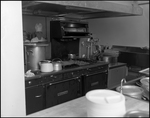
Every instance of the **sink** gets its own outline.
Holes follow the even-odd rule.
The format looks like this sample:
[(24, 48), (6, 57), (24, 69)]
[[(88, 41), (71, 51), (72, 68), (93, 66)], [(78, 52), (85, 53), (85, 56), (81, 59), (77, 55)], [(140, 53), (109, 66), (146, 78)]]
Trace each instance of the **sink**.
[[(136, 98), (140, 98), (141, 99), (142, 98), (142, 94), (144, 90), (140, 87), (133, 85), (123, 85), (122, 88), (122, 94), (130, 96)], [(121, 86), (118, 86), (116, 89), (116, 91), (121, 92)]]

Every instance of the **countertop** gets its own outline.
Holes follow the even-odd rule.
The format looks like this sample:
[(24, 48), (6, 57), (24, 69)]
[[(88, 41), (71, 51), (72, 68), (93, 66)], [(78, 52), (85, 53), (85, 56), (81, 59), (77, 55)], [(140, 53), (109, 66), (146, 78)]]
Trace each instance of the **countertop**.
[(109, 69), (110, 69), (122, 66), (126, 66), (126, 63), (116, 62), (118, 63), (113, 64), (109, 64)]
[(26, 82), (28, 80), (30, 80), (43, 77), (49, 75), (54, 74), (58, 73), (56, 74), (63, 73), (76, 70), (83, 69), (87, 68), (94, 67), (102, 65), (107, 65), (108, 64), (108, 67), (110, 69), (117, 67), (123, 66), (127, 64), (125, 63), (120, 63), (120, 62), (113, 64), (109, 64), (108, 63), (100, 61), (101, 62), (93, 63), (95, 64), (90, 64), (78, 67), (74, 68), (66, 69), (58, 71), (54, 71), (45, 73), (40, 72), (34, 76), (32, 77), (25, 77)]
[[(57, 105), (53, 107), (51, 107), (41, 111), (28, 115), (26, 116), (29, 117), (87, 117), (86, 104), (86, 97), (85, 96), (78, 98), (58, 105)], [(126, 110), (127, 112), (133, 110), (138, 110), (149, 111), (149, 102), (143, 101), (136, 99), (126, 96), (125, 95), (126, 101), (125, 106), (126, 104)]]

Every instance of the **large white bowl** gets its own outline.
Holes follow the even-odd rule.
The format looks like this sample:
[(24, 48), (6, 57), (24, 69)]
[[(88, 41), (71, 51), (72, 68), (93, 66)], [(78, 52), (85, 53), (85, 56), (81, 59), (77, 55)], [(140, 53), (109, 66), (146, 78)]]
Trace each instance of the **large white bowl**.
[(125, 102), (125, 98), (123, 94), (122, 96), (122, 94), (112, 90), (100, 89), (95, 90), (90, 91), (86, 94), (87, 104), (87, 116), (90, 117), (113, 117), (111, 116), (116, 117), (121, 117), (125, 115), (126, 111)]

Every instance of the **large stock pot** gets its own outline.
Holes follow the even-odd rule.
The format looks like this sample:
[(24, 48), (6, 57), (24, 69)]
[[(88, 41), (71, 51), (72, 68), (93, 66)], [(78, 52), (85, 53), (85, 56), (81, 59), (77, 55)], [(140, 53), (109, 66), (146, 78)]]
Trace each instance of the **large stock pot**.
[(37, 43), (29, 43), (25, 45), (25, 53), (26, 51), (25, 56), (25, 63), (27, 67), (26, 66), (27, 70), (31, 70), (34, 71), (39, 70), (40, 66), (39, 68), (39, 62), (43, 60), (45, 60), (46, 46), (48, 46), (48, 44), (43, 44), (39, 43), (41, 44)]

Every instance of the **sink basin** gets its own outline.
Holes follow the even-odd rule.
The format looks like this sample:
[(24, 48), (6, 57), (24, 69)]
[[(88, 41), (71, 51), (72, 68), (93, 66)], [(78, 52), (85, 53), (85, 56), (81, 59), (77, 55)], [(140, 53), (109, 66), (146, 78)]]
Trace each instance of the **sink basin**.
[[(142, 98), (142, 94), (144, 90), (140, 87), (133, 85), (124, 85), (122, 88), (122, 94), (130, 96), (136, 98)], [(120, 92), (121, 91), (121, 87), (119, 85), (116, 89), (116, 91)]]

